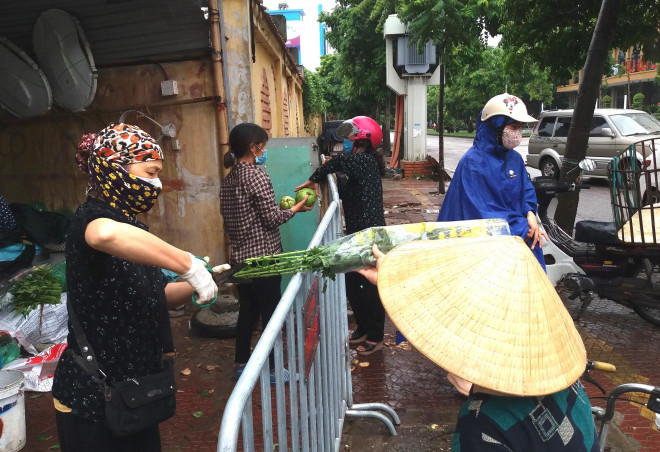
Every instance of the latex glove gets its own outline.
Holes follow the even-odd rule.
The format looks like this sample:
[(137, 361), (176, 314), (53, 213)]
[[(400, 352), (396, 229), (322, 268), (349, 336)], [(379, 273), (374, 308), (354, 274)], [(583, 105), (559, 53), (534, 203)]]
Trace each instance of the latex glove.
[[(188, 252), (191, 258), (191, 266), (188, 271), (180, 276), (180, 278), (188, 282), (193, 288), (198, 295), (197, 301), (200, 305), (208, 302), (215, 298), (218, 292), (218, 288), (213, 279), (204, 262)], [(207, 263), (209, 258), (204, 258)]]

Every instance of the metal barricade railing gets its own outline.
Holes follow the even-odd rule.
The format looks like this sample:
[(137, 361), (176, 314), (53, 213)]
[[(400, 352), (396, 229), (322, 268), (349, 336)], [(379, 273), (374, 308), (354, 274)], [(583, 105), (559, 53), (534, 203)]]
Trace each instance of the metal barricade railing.
[(656, 148), (656, 141), (652, 139), (638, 142), (631, 145), (619, 156), (614, 158), (608, 166), (608, 176), (610, 184), (610, 191), (614, 220), (619, 239), (627, 243), (649, 245), (660, 245), (660, 228), (656, 228), (656, 223), (660, 223), (660, 208), (658, 192), (660, 177), (660, 158), (657, 154), (660, 150)]
[[(244, 451), (264, 450), (301, 451), (339, 451), (344, 420), (347, 416), (376, 418), (384, 422), (392, 435), (396, 435), (394, 424), (399, 424), (399, 419), (393, 408), (381, 403), (353, 404), (344, 274), (339, 274), (332, 280), (313, 273), (301, 273), (293, 276), (227, 402), (221, 423), (217, 451), (236, 451), (239, 444), (239, 426)], [(330, 203), (308, 247), (328, 244), (342, 235), (342, 227), (338, 193), (334, 179), (329, 176)], [(275, 369), (274, 403), (270, 380), (269, 354), (274, 353)], [(282, 380), (285, 352), (290, 381), (287, 386)], [(261, 415), (259, 419), (253, 411), (254, 406), (260, 407)], [(260, 404), (253, 401), (253, 395), (260, 397)], [(282, 332), (283, 328), (286, 332), (286, 348)], [(255, 427), (255, 421), (261, 425), (261, 431)]]

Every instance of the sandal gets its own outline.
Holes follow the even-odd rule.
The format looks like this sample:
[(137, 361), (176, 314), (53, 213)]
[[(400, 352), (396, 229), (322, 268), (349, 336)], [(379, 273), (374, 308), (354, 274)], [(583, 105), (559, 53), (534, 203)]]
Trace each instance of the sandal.
[(366, 340), (367, 334), (363, 334), (357, 330), (356, 330), (349, 332), (349, 343), (352, 344), (360, 343)]
[(362, 356), (371, 354), (383, 348), (383, 341), (376, 343), (370, 343), (366, 341), (359, 345), (356, 349), (358, 355), (362, 355)]

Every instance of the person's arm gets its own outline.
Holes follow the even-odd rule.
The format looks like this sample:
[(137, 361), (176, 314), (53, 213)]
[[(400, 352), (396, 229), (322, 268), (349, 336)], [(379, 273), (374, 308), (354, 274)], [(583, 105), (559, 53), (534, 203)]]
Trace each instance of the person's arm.
[(194, 290), (191, 285), (186, 282), (180, 281), (170, 283), (165, 286), (165, 294), (167, 302), (168, 308), (172, 308), (186, 303), (190, 301)]
[(321, 166), (316, 169), (313, 174), (309, 177), (309, 181), (314, 183), (318, 183), (325, 179), (327, 175), (340, 171), (344, 171), (344, 166), (347, 156), (343, 155), (338, 155), (332, 157)]
[(97, 250), (135, 263), (160, 267), (181, 274), (187, 272), (192, 264), (190, 254), (171, 245), (154, 235), (142, 229), (125, 223), (121, 223), (107, 218), (98, 218), (88, 224), (85, 231), (85, 239), (88, 245)]
[[(199, 295), (199, 302), (203, 303), (212, 299), (217, 295), (218, 289), (206, 267), (206, 263), (189, 253), (171, 245), (154, 235), (137, 227), (105, 218), (99, 218), (90, 222), (85, 229), (85, 240), (89, 246), (95, 249), (131, 262), (163, 268), (178, 273)], [(214, 267), (214, 271), (224, 271), (225, 266)]]

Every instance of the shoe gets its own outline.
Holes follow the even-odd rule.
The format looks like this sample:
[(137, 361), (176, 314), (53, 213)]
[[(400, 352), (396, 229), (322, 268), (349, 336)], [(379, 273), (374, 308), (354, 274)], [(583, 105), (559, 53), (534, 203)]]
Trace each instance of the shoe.
[(367, 334), (363, 334), (357, 330), (356, 330), (349, 332), (349, 343), (352, 344), (360, 343), (366, 340)]
[(243, 372), (245, 368), (245, 365), (240, 365), (237, 370), (235, 375), (237, 380), (239, 379)]
[[(288, 370), (287, 369), (283, 369), (282, 373), (282, 377), (284, 384), (288, 384), (290, 381), (290, 374)], [(275, 371), (271, 369), (270, 374), (270, 384), (275, 386), (276, 382), (276, 378)]]
[(362, 356), (369, 355), (383, 348), (383, 341), (373, 344), (365, 341), (356, 348), (357, 354)]

